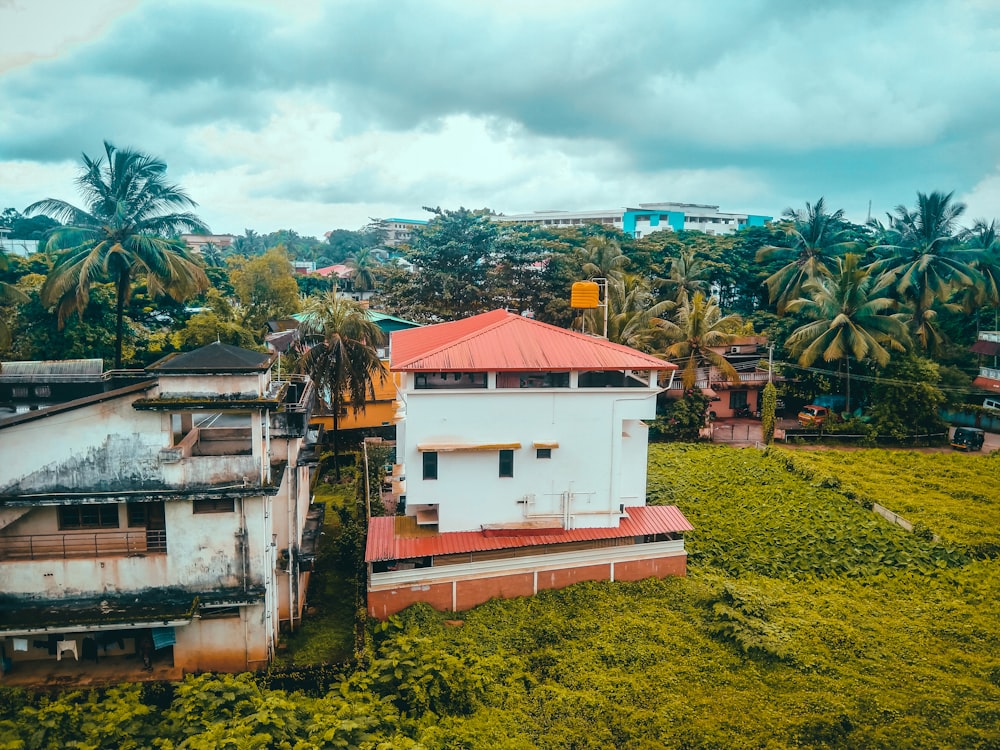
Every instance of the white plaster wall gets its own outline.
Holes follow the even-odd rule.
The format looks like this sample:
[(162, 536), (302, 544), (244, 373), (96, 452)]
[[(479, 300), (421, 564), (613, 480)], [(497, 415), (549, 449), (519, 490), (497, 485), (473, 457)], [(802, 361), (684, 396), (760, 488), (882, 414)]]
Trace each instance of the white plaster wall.
[[(265, 514), (269, 499), (260, 496), (243, 500), (247, 522), (249, 550), (249, 567), (244, 571), (236, 535), (241, 525), (240, 500), (235, 501), (235, 512), (194, 514), (188, 500), (165, 503), (167, 553), (133, 557), (107, 556), (98, 559), (80, 558), (5, 562), (2, 567), (5, 593), (57, 598), (134, 591), (160, 587), (179, 587), (195, 591), (242, 587), (244, 580), (257, 586), (273, 581), (274, 574), (270, 530)], [(56, 533), (55, 508), (40, 508), (32, 512), (31, 533)]]
[(157, 413), (136, 411), (131, 405), (134, 400), (150, 393), (146, 392), (118, 398), (0, 429), (0, 454), (5, 458), (0, 464), (0, 489), (20, 484), (27, 491), (40, 491), (53, 486), (85, 487), (101, 484), (127, 486), (139, 480), (154, 478), (158, 475), (157, 455), (160, 449), (168, 446), (170, 436), (161, 429), (161, 417)]
[(247, 397), (259, 397), (266, 393), (270, 380), (269, 373), (254, 373), (222, 376), (188, 375), (169, 375), (161, 373), (158, 377), (161, 396), (168, 398), (174, 395), (201, 396), (230, 395), (238, 394)]
[[(616, 526), (623, 494), (645, 496), (645, 434), (633, 429), (633, 437), (623, 442), (623, 422), (655, 417), (655, 389), (494, 389), (468, 391), (412, 391), (407, 394), (405, 431), (397, 431), (397, 445), (406, 464), (407, 506), (439, 503), (439, 531), (477, 530), (483, 525), (524, 522), (527, 511), (556, 518), (563, 512), (562, 493), (573, 493), (570, 527)], [(470, 451), (438, 452), (438, 480), (423, 480), (420, 444), (465, 443), (516, 443), (522, 444), (514, 453), (514, 478), (499, 478), (499, 451)], [(533, 442), (557, 442), (550, 459), (537, 459)], [(631, 475), (642, 456), (642, 493), (634, 477), (623, 483), (620, 478), (625, 467)], [(400, 435), (405, 436), (405, 443), (400, 447)]]

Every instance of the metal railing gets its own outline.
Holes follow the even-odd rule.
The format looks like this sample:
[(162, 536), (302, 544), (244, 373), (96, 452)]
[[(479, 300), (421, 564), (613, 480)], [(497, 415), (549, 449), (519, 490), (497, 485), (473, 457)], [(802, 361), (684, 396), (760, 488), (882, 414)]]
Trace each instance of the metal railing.
[(163, 554), (167, 552), (166, 530), (138, 530), (134, 531), (103, 531), (88, 533), (43, 534), (10, 536), (0, 535), (0, 560), (29, 560), (131, 556), (150, 554)]

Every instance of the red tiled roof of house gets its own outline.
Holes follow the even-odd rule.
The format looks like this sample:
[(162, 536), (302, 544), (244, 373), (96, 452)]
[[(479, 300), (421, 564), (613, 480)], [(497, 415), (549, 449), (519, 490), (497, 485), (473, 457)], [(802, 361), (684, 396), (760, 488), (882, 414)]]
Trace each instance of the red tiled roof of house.
[(389, 516), (372, 518), (369, 527), (365, 558), (367, 562), (410, 559), (423, 557), (584, 541), (633, 537), (677, 532), (692, 531), (693, 527), (676, 506), (637, 506), (626, 508), (627, 517), (621, 519), (619, 526), (614, 528), (597, 528), (538, 530), (533, 528), (528, 534), (521, 530), (496, 530), (432, 533), (420, 530), (411, 536), (407, 532), (409, 518)]
[(555, 371), (578, 370), (676, 370), (676, 365), (619, 344), (547, 324), (499, 309), (461, 320), (392, 333), (392, 369), (398, 371), (454, 372), (459, 371)]

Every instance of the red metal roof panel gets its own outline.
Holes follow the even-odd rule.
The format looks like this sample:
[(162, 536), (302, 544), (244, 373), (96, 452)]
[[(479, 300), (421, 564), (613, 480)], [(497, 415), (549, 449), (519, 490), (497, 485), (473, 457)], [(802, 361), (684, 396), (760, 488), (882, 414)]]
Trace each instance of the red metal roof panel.
[(365, 562), (409, 559), (422, 557), (515, 548), (583, 541), (632, 537), (677, 532), (692, 531), (693, 527), (676, 506), (634, 506), (625, 509), (627, 515), (616, 528), (582, 528), (543, 534), (516, 535), (516, 529), (508, 536), (498, 536), (498, 530), (436, 533), (419, 532), (413, 536), (397, 534), (397, 517), (388, 516), (372, 518), (369, 525)]
[(974, 379), (972, 383), (972, 387), (990, 391), (996, 391), (1000, 390), (1000, 380), (993, 379), (980, 376)]
[(993, 356), (1000, 354), (1000, 342), (996, 342), (983, 339), (977, 341), (972, 345), (970, 350), (974, 353)]
[(649, 370), (676, 370), (676, 365), (628, 347), (533, 320), (500, 309), (462, 320), (393, 333), (391, 369), (397, 371), (428, 371), (433, 372), (482, 371)]

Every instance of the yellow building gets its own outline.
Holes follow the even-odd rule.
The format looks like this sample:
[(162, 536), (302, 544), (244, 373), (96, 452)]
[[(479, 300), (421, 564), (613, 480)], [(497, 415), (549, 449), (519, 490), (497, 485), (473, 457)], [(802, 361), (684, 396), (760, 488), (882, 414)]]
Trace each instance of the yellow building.
[[(373, 310), (368, 310), (368, 315), (386, 335), (386, 343), (379, 350), (379, 355), (386, 371), (386, 379), (382, 382), (374, 381), (374, 398), (366, 402), (365, 409), (356, 414), (348, 407), (339, 419), (339, 429), (342, 431), (364, 429), (377, 430), (391, 428), (394, 420), (396, 395), (396, 376), (389, 372), (390, 341), (392, 332), (411, 328), (420, 327), (417, 323)], [(333, 430), (333, 415), (314, 414), (311, 421), (311, 426), (328, 432)]]

